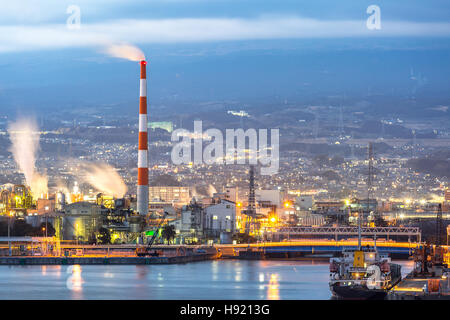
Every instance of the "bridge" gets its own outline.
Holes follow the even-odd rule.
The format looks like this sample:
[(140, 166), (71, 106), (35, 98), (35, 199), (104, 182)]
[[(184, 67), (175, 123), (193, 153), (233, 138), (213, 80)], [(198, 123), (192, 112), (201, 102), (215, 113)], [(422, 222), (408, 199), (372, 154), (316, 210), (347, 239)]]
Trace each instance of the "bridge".
[[(282, 239), (282, 238), (290, 240), (291, 237), (302, 236), (320, 235), (329, 237), (333, 236), (335, 240), (338, 240), (339, 236), (358, 236), (358, 227), (354, 226), (339, 226), (335, 227), (331, 226), (322, 227), (302, 226), (298, 226), (296, 227), (280, 227), (282, 228), (271, 227), (265, 229), (266, 238), (271, 239)], [(393, 236), (407, 236), (410, 243), (412, 236), (417, 242), (421, 242), (421, 230), (417, 227), (361, 227), (361, 235), (366, 237), (377, 238), (384, 237), (388, 240)]]
[[(215, 246), (220, 250), (223, 257), (228, 258), (239, 257), (239, 251), (245, 251), (250, 249), (254, 251), (262, 251), (266, 257), (314, 257), (329, 257), (336, 253), (340, 253), (344, 249), (356, 249), (358, 245), (358, 241), (353, 239), (351, 240), (338, 240), (338, 241), (327, 239), (303, 239), (278, 242), (263, 242), (251, 244), (244, 244), (228, 245), (224, 244)], [(377, 249), (381, 253), (387, 253), (396, 258), (408, 258), (420, 244), (412, 242), (399, 242), (382, 240), (376, 242)], [(373, 247), (376, 243), (372, 240), (362, 240), (362, 247), (368, 246)]]

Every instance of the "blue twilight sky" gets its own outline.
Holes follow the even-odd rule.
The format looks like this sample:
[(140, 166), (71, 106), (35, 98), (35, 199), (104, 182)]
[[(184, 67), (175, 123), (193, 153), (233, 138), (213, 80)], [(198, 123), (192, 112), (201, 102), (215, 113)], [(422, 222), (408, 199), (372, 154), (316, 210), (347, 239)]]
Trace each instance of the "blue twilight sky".
[[(450, 2), (445, 0), (426, 1), (406, 0), (352, 0), (287, 0), (122, 0), (24, 0), (12, 1), (0, 0), (0, 111), (9, 108), (23, 109), (68, 108), (82, 104), (88, 105), (132, 103), (136, 100), (138, 64), (109, 56), (104, 52), (109, 45), (128, 44), (138, 46), (150, 61), (149, 84), (150, 101), (154, 104), (168, 104), (186, 101), (235, 100), (252, 101), (281, 100), (311, 101), (318, 97), (337, 94), (360, 95), (367, 92), (406, 95), (412, 91), (442, 97), (441, 103), (447, 102), (450, 85)], [(378, 5), (381, 11), (381, 30), (369, 30), (366, 26), (369, 5)], [(67, 27), (67, 20), (74, 11), (67, 10), (74, 4), (80, 11), (80, 29)]]

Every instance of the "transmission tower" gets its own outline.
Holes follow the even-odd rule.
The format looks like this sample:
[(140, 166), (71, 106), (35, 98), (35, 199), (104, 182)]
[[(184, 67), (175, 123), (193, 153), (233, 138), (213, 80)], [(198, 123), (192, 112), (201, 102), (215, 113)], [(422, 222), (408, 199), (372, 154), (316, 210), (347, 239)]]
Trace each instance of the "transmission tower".
[(367, 212), (370, 213), (370, 201), (372, 197), (372, 192), (373, 192), (372, 188), (373, 180), (373, 170), (374, 172), (373, 163), (374, 156), (373, 153), (373, 147), (372, 142), (369, 142), (368, 149), (368, 170), (367, 189), (368, 193), (367, 198)]
[(344, 136), (344, 130), (343, 113), (343, 109), (341, 104), (339, 114), (339, 120), (338, 124), (339, 130), (339, 137), (341, 140)]
[(436, 219), (436, 245), (439, 246), (443, 245), (443, 237), (444, 233), (442, 219), (442, 204), (439, 204)]
[(319, 117), (318, 112), (315, 112), (315, 116), (313, 124), (313, 129), (312, 134), (313, 132), (314, 139), (316, 139), (318, 138), (319, 128)]
[(249, 174), (249, 185), (248, 204), (247, 209), (243, 212), (246, 216), (246, 222), (245, 227), (247, 235), (248, 234), (253, 231), (254, 227), (254, 221), (256, 218), (256, 214), (255, 187), (254, 166), (255, 165), (251, 165), (250, 167)]

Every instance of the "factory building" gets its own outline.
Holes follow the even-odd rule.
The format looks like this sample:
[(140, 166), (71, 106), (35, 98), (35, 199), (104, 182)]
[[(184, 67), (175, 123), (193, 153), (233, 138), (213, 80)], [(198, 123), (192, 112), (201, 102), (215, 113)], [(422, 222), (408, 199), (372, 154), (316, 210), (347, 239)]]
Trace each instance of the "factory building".
[(94, 203), (86, 202), (76, 202), (65, 206), (65, 214), (60, 216), (59, 219), (55, 219), (55, 228), (59, 234), (60, 238), (64, 240), (76, 240), (84, 242), (89, 241), (102, 226), (104, 217), (107, 214), (108, 210)]
[(232, 235), (238, 231), (236, 227), (236, 205), (234, 202), (218, 198), (214, 198), (206, 208), (202, 204), (192, 200), (189, 205), (183, 206), (181, 210), (181, 217), (169, 222), (170, 225), (174, 225), (177, 233), (177, 242), (182, 243), (203, 242), (208, 241), (226, 243), (230, 243)]
[(170, 216), (174, 216), (176, 214), (175, 209), (172, 204), (171, 202), (162, 201), (156, 200), (150, 200), (149, 205), (149, 209), (150, 215), (154, 215), (156, 214), (161, 215), (165, 212), (168, 212)]
[(296, 209), (298, 206), (298, 210), (307, 211), (308, 211), (312, 210), (314, 202), (314, 200), (313, 195), (301, 195), (295, 198), (295, 203)]
[(149, 189), (149, 197), (152, 202), (159, 201), (177, 204), (180, 205), (187, 205), (190, 201), (191, 197), (190, 196), (190, 187), (174, 186), (150, 186)]
[(56, 207), (56, 202), (54, 198), (52, 199), (38, 199), (37, 202), (37, 214), (40, 215), (47, 215), (55, 211)]
[(259, 203), (267, 205), (275, 206), (280, 207), (282, 202), (282, 195), (280, 191), (281, 190), (263, 190), (259, 189), (261, 190), (255, 190), (256, 201)]
[(206, 213), (205, 218), (205, 229), (210, 233), (214, 233), (227, 232), (234, 233), (236, 230), (236, 205), (234, 202), (226, 200), (221, 200), (219, 203), (211, 205), (205, 209)]
[(163, 121), (159, 122), (150, 122), (148, 123), (148, 127), (152, 130), (158, 129), (162, 129), (168, 131), (170, 134), (173, 130), (173, 123), (170, 121)]
[(203, 238), (204, 210), (201, 205), (194, 200), (192, 200), (190, 204), (184, 205), (181, 209), (181, 215), (180, 219), (173, 220), (168, 224), (174, 225), (176, 230), (178, 243), (188, 243), (200, 241)]
[(29, 187), (22, 185), (16, 185), (8, 184), (0, 186), (0, 214), (10, 214), (10, 212), (14, 212), (15, 215), (20, 214), (25, 214), (27, 210), (34, 206), (32, 196)]
[(238, 194), (238, 187), (236, 186), (227, 186), (224, 188), (225, 200), (227, 200), (236, 203), (239, 201)]
[(336, 212), (343, 211), (345, 206), (345, 202), (343, 201), (316, 201), (313, 208), (315, 212), (315, 213), (319, 213), (324, 214), (330, 212)]

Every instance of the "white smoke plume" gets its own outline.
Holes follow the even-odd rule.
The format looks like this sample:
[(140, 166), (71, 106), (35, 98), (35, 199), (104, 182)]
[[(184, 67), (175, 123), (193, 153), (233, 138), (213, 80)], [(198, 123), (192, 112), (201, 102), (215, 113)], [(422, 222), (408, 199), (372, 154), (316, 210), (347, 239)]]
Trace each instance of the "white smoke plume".
[(111, 166), (107, 164), (103, 163), (95, 163), (84, 161), (77, 161), (76, 162), (79, 167), (79, 177), (76, 177), (82, 180), (82, 182), (87, 183), (92, 186), (100, 192), (119, 198), (123, 197), (127, 191), (127, 187), (122, 179), (115, 169)]
[(8, 131), (10, 138), (12, 144), (10, 150), (20, 171), (24, 174), (26, 183), (31, 189), (34, 198), (37, 198), (48, 192), (48, 180), (46, 175), (38, 173), (35, 168), (35, 164), (37, 152), (39, 149), (39, 132), (37, 124), (35, 120), (30, 118), (22, 118), (8, 125)]
[(217, 191), (215, 187), (211, 184), (209, 184), (208, 189), (208, 194), (211, 198), (216, 192), (217, 194)]
[(209, 184), (210, 185), (203, 184), (202, 185), (198, 185), (193, 187), (192, 193), (193, 197), (199, 198), (208, 197), (212, 197), (217, 191), (213, 185)]
[(143, 52), (138, 48), (132, 45), (126, 44), (121, 44), (119, 45), (116, 44), (108, 46), (104, 52), (109, 55), (113, 57), (125, 59), (133, 61), (138, 61), (145, 60), (145, 56)]

